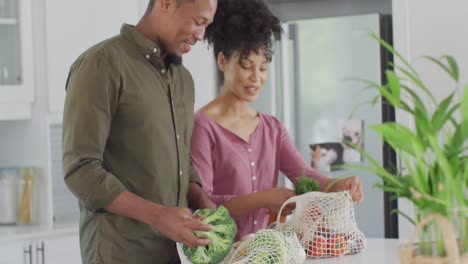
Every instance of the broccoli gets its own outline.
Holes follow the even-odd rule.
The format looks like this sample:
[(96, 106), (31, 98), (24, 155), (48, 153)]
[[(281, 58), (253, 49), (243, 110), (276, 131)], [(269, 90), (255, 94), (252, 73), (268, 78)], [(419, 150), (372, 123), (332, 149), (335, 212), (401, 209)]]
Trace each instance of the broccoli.
[(276, 264), (280, 263), (277, 257), (271, 254), (273, 253), (265, 251), (264, 251), (260, 251), (255, 253), (249, 258), (249, 264)]
[(295, 192), (296, 195), (301, 195), (308, 192), (314, 191), (318, 191), (320, 190), (320, 186), (318, 182), (315, 180), (311, 178), (309, 178), (305, 176), (301, 176), (296, 179)]
[(249, 246), (249, 251), (254, 252), (250, 257), (248, 263), (253, 264), (280, 264), (284, 258), (285, 248), (283, 239), (281, 232), (271, 229), (265, 229), (257, 232), (254, 240)]
[(198, 210), (194, 215), (198, 216), (202, 216), (205, 218), (200, 222), (214, 226), (210, 232), (194, 230), (194, 233), (197, 237), (210, 239), (211, 243), (206, 246), (199, 246), (191, 249), (183, 244), (183, 249), (184, 253), (190, 260), (193, 264), (213, 264), (220, 263), (227, 255), (230, 251), (234, 242), (234, 238), (237, 232), (237, 227), (235, 221), (231, 218), (227, 209), (220, 205), (217, 210), (207, 209)]
[(249, 257), (247, 262), (250, 264), (273, 264), (296, 263), (302, 263), (305, 259), (305, 253), (298, 241), (295, 233), (289, 231), (283, 232), (271, 229), (265, 229), (257, 232), (253, 241), (248, 246)]

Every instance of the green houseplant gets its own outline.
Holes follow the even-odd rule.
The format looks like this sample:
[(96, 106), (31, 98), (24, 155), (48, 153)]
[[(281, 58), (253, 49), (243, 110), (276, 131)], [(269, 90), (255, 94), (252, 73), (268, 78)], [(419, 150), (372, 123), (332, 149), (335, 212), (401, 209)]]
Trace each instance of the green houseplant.
[[(444, 56), (439, 59), (428, 57), (424, 57), (430, 62), (434, 63), (454, 81), (454, 88), (450, 95), (438, 101), (428, 88), (416, 70), (388, 43), (381, 39), (376, 34), (371, 34), (384, 48), (390, 52), (400, 61), (402, 66), (391, 64), (393, 70), (386, 70), (387, 83), (383, 85), (373, 82), (361, 80), (371, 88), (378, 90), (378, 95), (372, 100), (372, 104), (381, 101), (391, 105), (397, 110), (407, 112), (414, 121), (414, 129), (395, 122), (389, 122), (373, 125), (369, 127), (380, 135), (384, 142), (388, 143), (395, 151), (403, 166), (407, 169), (404, 175), (399, 171), (388, 170), (382, 166), (362, 149), (353, 145), (372, 165), (354, 164), (348, 164), (344, 167), (369, 171), (380, 177), (383, 183), (375, 186), (386, 192), (393, 194), (393, 198), (401, 198), (408, 199), (416, 209), (414, 217), (398, 212), (415, 224), (419, 222), (425, 217), (434, 213), (442, 215), (455, 225), (458, 233), (461, 254), (468, 252), (468, 161), (467, 151), (468, 135), (468, 85), (464, 86), (462, 99), (458, 101), (456, 96), (459, 92), (459, 69), (455, 59), (450, 56)], [(436, 224), (432, 225), (432, 229), (425, 228), (419, 240), (426, 241), (436, 240), (436, 248), (435, 252), (441, 255), (445, 254), (442, 235)], [(433, 254), (433, 247), (422, 248), (424, 254)], [(435, 234), (435, 237), (429, 237), (428, 233)]]

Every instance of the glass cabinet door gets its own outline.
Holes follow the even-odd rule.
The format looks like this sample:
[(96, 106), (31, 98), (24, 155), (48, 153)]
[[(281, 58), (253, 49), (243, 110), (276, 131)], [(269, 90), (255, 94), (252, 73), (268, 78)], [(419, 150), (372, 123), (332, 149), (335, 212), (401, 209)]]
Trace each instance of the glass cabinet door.
[(22, 62), (20, 31), (20, 23), (19, 15), (18, 0), (0, 0), (0, 78), (0, 86), (6, 86), (21, 85), (23, 77), (21, 61)]

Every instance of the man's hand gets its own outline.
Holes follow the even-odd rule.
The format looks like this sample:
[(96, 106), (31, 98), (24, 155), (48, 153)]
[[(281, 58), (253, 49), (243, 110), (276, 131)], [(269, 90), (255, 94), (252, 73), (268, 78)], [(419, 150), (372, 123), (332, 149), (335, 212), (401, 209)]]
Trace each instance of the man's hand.
[(199, 239), (193, 234), (193, 230), (207, 231), (211, 231), (211, 227), (212, 226), (200, 223), (201, 218), (194, 217), (189, 209), (185, 208), (164, 206), (146, 200), (132, 193), (125, 191), (117, 196), (105, 209), (109, 212), (133, 219), (149, 225), (160, 231), (165, 236), (177, 242), (180, 242), (190, 247), (199, 246), (204, 246), (210, 243), (210, 241), (206, 239)]
[(326, 185), (326, 189), (325, 187), (326, 192), (330, 192), (349, 191), (353, 201), (357, 204), (361, 203), (363, 201), (364, 197), (362, 189), (362, 183), (359, 178), (355, 176), (350, 176), (352, 177), (344, 178), (345, 179), (330, 180)]
[(172, 207), (163, 207), (154, 212), (152, 219), (147, 223), (149, 224), (158, 230), (164, 235), (174, 241), (182, 243), (189, 247), (204, 246), (208, 245), (211, 241), (208, 239), (204, 239), (198, 238), (193, 234), (193, 230), (206, 231), (210, 231), (212, 226), (200, 223), (201, 217), (194, 217), (188, 208)]

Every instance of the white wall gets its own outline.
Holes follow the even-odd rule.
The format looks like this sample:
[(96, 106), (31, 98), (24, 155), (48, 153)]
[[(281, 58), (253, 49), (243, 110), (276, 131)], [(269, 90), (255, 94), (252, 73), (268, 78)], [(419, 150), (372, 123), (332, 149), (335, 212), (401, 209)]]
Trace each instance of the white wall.
[[(393, 0), (394, 41), (394, 45), (397, 50), (415, 66), (416, 70), (420, 72), (423, 80), (428, 84), (429, 88), (438, 99), (445, 97), (452, 91), (453, 86), (448, 77), (439, 69), (433, 65), (419, 58), (425, 55), (436, 57), (446, 54), (453, 55), (458, 61), (460, 67), (461, 83), (465, 85), (468, 80), (468, 18), (465, 13), (468, 9), (468, 1), (464, 0), (450, 0), (446, 1), (432, 0)], [(407, 238), (413, 226), (400, 216), (400, 238)], [(397, 118), (398, 121), (412, 127), (412, 120), (406, 115), (398, 113)], [(400, 201), (399, 204), (400, 209), (404, 209), (412, 216), (412, 208), (410, 204), (404, 201)]]
[(195, 84), (195, 111), (211, 101), (217, 95), (216, 68), (215, 58), (212, 49), (208, 49), (207, 43), (203, 42), (201, 43), (197, 43), (189, 54), (184, 55), (183, 63), (191, 73)]

